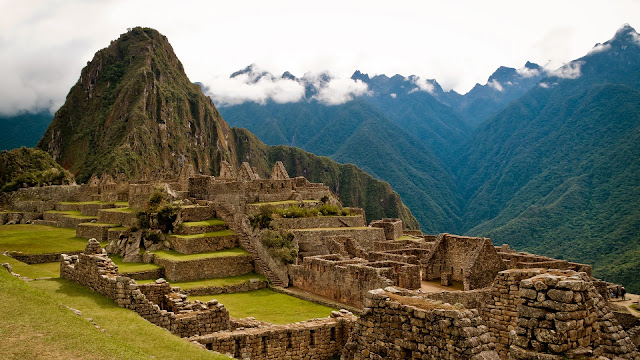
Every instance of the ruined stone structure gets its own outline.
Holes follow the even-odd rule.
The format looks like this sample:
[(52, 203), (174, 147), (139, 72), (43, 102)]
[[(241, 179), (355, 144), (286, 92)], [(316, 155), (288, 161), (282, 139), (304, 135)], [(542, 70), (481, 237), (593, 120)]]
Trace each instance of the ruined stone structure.
[(487, 328), (476, 310), (456, 309), (451, 306), (445, 306), (426, 300), (404, 297), (391, 287), (388, 292), (381, 289), (369, 292), (365, 305), (365, 311), (358, 321), (342, 356), (342, 360), (377, 359), (448, 359), (499, 360), (498, 356), (494, 351)]
[(113, 300), (120, 306), (134, 311), (150, 322), (164, 328), (181, 337), (187, 337), (224, 330), (230, 328), (228, 311), (214, 300), (207, 303), (185, 301), (186, 296), (173, 291), (169, 285), (160, 281), (153, 285), (140, 286), (133, 279), (119, 274), (117, 268), (109, 258), (106, 253), (95, 239), (91, 239), (88, 243), (84, 253), (72, 256), (63, 255), (60, 267), (60, 276), (76, 283), (87, 287)]
[[(155, 324), (208, 348), (241, 359), (330, 359), (341, 355), (343, 359), (531, 359), (558, 360), (566, 358), (621, 359), (638, 358), (637, 347), (640, 342), (640, 320), (613, 311), (606, 296), (608, 289), (616, 286), (591, 277), (591, 266), (515, 251), (504, 245), (495, 247), (489, 239), (446, 234), (430, 235), (404, 230), (400, 219), (382, 219), (367, 225), (361, 208), (339, 216), (282, 217), (273, 219), (268, 226), (293, 234), (293, 243), (297, 256), (290, 265), (274, 257), (260, 238), (264, 230), (252, 226), (251, 219), (267, 207), (285, 209), (293, 205), (306, 209), (320, 208), (323, 204), (342, 205), (324, 184), (314, 184), (302, 177), (290, 178), (281, 162), (276, 163), (268, 179), (261, 179), (247, 162), (237, 168), (223, 161), (219, 177), (195, 175), (192, 167), (185, 167), (177, 179), (128, 181), (120, 175), (93, 177), (88, 184), (21, 189), (1, 199), (11, 211), (0, 212), (0, 223), (33, 223), (76, 228), (78, 235), (108, 243), (107, 250), (128, 260), (154, 263), (162, 267), (145, 273), (122, 275), (96, 242), (91, 240), (83, 253), (62, 255), (61, 276), (103, 294)], [(141, 286), (133, 278), (165, 277), (171, 282), (246, 274), (254, 271), (265, 276), (270, 286), (310, 299), (322, 297), (321, 302), (363, 311), (359, 320), (347, 311), (335, 312), (331, 317), (287, 325), (274, 325), (249, 319), (232, 319), (221, 303), (186, 302), (186, 294), (192, 295), (254, 290), (268, 286), (266, 281), (256, 279), (229, 287), (192, 289), (181, 291), (163, 280)], [(131, 230), (137, 226), (136, 211), (146, 207), (151, 194), (162, 188), (173, 203), (180, 204), (174, 231), (168, 235), (154, 229), (158, 241), (152, 241)], [(28, 263), (57, 261), (61, 254), (9, 254)], [(208, 253), (228, 250), (232, 255), (199, 256)], [(168, 256), (162, 251), (176, 251), (180, 256)], [(199, 254), (186, 259), (181, 255)]]

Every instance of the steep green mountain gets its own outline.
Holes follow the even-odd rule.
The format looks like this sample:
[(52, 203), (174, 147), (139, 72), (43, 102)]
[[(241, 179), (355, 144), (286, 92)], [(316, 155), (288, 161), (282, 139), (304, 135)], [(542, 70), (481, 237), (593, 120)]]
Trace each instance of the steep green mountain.
[(148, 28), (135, 28), (120, 37), (108, 47), (97, 52), (91, 62), (83, 69), (79, 80), (71, 89), (63, 106), (59, 109), (47, 131), (37, 146), (51, 154), (55, 160), (74, 173), (79, 181), (85, 181), (93, 174), (111, 170), (118, 170), (132, 177), (160, 169), (169, 173), (177, 173), (184, 163), (192, 163), (198, 171), (207, 174), (217, 173), (220, 160), (236, 161), (232, 144), (227, 143), (232, 134), (229, 126), (223, 121), (209, 98), (203, 95), (198, 86), (191, 83), (167, 39), (156, 31)]
[(439, 84), (433, 80), (428, 80), (428, 84), (434, 87), (432, 92), (422, 90), (416, 83), (418, 79), (414, 76), (407, 78), (400, 75), (396, 75), (390, 78), (385, 75), (378, 75), (371, 78), (366, 74), (356, 71), (351, 78), (355, 80), (360, 80), (368, 85), (369, 93), (359, 98), (371, 104), (381, 111), (386, 117), (399, 127), (414, 136), (429, 148), (441, 159), (447, 159), (452, 155), (452, 151), (458, 143), (465, 139), (470, 131), (470, 127), (458, 112), (440, 101), (434, 94), (442, 91)]
[(294, 145), (318, 155), (327, 156), (341, 163), (352, 163), (377, 178), (387, 181), (401, 196), (418, 220), (423, 231), (430, 232), (457, 231), (460, 220), (457, 216), (460, 199), (456, 195), (455, 183), (451, 174), (428, 147), (392, 123), (377, 109), (360, 98), (341, 105), (327, 106), (314, 100), (283, 104), (270, 103), (263, 105), (251, 103), (221, 108), (222, 115), (234, 126), (245, 127), (270, 144)]
[(462, 147), (466, 149), (459, 161), (453, 164), (464, 197), (467, 201), (463, 214), (469, 234), (490, 236), (497, 243), (509, 243), (520, 249), (528, 249), (538, 253), (594, 264), (596, 275), (626, 284), (633, 291), (640, 291), (640, 284), (634, 279), (640, 267), (640, 215), (637, 205), (640, 201), (640, 72), (640, 42), (635, 31), (628, 26), (621, 29), (612, 40), (597, 46), (592, 52), (560, 69), (529, 92), (482, 125)]
[(518, 70), (512, 68), (501, 66), (491, 75), (485, 85), (476, 84), (468, 93), (461, 95), (454, 91), (442, 92), (436, 87), (434, 93), (437, 99), (450, 106), (466, 120), (470, 127), (474, 128), (504, 108), (510, 103), (523, 95), (537, 85), (537, 84), (545, 75), (545, 71), (538, 65), (527, 61), (524, 67)]
[(0, 192), (14, 191), (19, 188), (26, 187), (53, 184), (53, 185), (68, 184), (74, 182), (73, 177), (51, 158), (49, 154), (40, 150), (22, 147), (22, 148), (0, 151)]
[(23, 113), (12, 116), (0, 116), (0, 150), (8, 150), (24, 146), (29, 147), (33, 147), (42, 137), (54, 116), (47, 111), (34, 113)]
[(346, 206), (364, 207), (369, 219), (384, 217), (401, 217), (410, 227), (417, 228), (417, 221), (389, 185), (375, 179), (353, 166), (344, 165), (292, 148), (268, 148), (251, 134), (240, 130), (232, 130), (222, 118), (210, 99), (203, 94), (199, 86), (190, 82), (166, 38), (155, 30), (147, 28), (134, 28), (97, 53), (84, 69), (78, 82), (71, 89), (65, 103), (56, 114), (47, 131), (38, 144), (38, 148), (48, 151), (58, 163), (75, 174), (80, 182), (103, 172), (122, 172), (133, 178), (145, 173), (162, 173), (175, 176), (184, 164), (193, 164), (196, 170), (204, 174), (217, 174), (222, 160), (237, 164), (245, 160), (262, 170), (263, 175), (268, 174), (267, 168), (279, 160), (278, 155), (285, 157), (291, 175), (304, 175), (313, 180), (324, 180), (342, 199)]

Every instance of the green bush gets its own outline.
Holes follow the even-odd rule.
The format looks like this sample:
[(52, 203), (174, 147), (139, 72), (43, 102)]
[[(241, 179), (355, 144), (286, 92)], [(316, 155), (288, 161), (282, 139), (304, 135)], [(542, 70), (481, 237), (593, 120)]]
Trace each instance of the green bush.
[(162, 232), (167, 233), (174, 230), (174, 223), (177, 218), (178, 210), (176, 207), (169, 205), (163, 207), (158, 211), (156, 215), (157, 223), (158, 227)]
[(293, 233), (286, 231), (277, 231), (269, 229), (263, 232), (261, 238), (262, 244), (267, 248), (270, 255), (274, 258), (286, 264), (295, 262), (298, 252), (293, 241), (294, 237)]
[(276, 209), (270, 205), (264, 205), (259, 208), (259, 212), (255, 215), (250, 217), (249, 219), (251, 223), (253, 229), (257, 228), (262, 229), (270, 228), (270, 224), (273, 218), (273, 215)]
[(151, 215), (149, 211), (140, 211), (136, 213), (137, 223), (137, 228), (140, 229), (144, 230), (145, 229), (149, 229), (151, 225)]

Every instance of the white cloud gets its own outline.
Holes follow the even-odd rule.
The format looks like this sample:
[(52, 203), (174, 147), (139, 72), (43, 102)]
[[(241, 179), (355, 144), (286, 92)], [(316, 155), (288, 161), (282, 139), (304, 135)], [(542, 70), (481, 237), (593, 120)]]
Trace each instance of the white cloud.
[(538, 69), (534, 69), (528, 68), (526, 66), (521, 68), (516, 70), (516, 71), (520, 76), (524, 78), (528, 78), (532, 77), (537, 76), (541, 73), (540, 72)]
[(207, 93), (217, 106), (227, 106), (234, 105), (249, 101), (264, 104), (269, 100), (279, 103), (286, 103), (299, 101), (303, 97), (305, 92), (304, 85), (294, 80), (276, 78), (272, 76), (263, 76), (256, 81), (256, 73), (248, 73), (236, 76), (232, 78), (226, 77), (216, 77), (204, 83), (207, 88)]
[(338, 105), (352, 100), (354, 97), (364, 95), (368, 93), (368, 86), (360, 80), (353, 80), (349, 78), (332, 78), (327, 81), (319, 81), (313, 84), (317, 90), (317, 94), (313, 96), (313, 98), (327, 105)]
[(395, 93), (391, 93), (390, 96), (395, 99), (396, 97), (397, 99), (397, 94)]
[(574, 61), (561, 67), (555, 70), (550, 72), (549, 75), (552, 76), (564, 79), (575, 79), (581, 76), (581, 66), (585, 63), (582, 61)]
[(545, 88), (545, 89), (550, 87), (550, 85), (544, 82), (540, 82), (542, 83), (539, 83), (539, 86), (543, 88)]
[(489, 86), (500, 92), (504, 91), (503, 90), (503, 86), (500, 83), (500, 82), (494, 79), (490, 81), (486, 84)]
[(605, 51), (611, 49), (611, 44), (596, 44), (588, 53), (587, 55), (589, 55)]
[[(433, 95), (435, 90), (435, 87), (433, 83), (433, 80), (426, 79), (418, 76), (412, 75), (405, 79), (407, 79), (416, 85), (421, 91), (425, 91)], [(408, 92), (409, 94), (415, 92), (416, 90), (417, 92), (416, 87)]]

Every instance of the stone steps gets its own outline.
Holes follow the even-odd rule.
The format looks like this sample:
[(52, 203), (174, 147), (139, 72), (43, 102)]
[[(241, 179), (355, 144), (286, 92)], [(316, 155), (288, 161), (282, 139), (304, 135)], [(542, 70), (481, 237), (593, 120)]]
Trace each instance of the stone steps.
[(171, 281), (187, 281), (234, 276), (246, 274), (254, 271), (253, 258), (249, 252), (240, 248), (231, 249), (214, 252), (203, 253), (187, 255), (172, 251), (163, 250), (152, 252), (153, 256), (152, 262), (164, 268), (166, 278)]
[(192, 235), (173, 235), (169, 237), (169, 241), (173, 250), (183, 254), (191, 254), (216, 251), (239, 247), (238, 237), (232, 230), (219, 230), (216, 231)]

